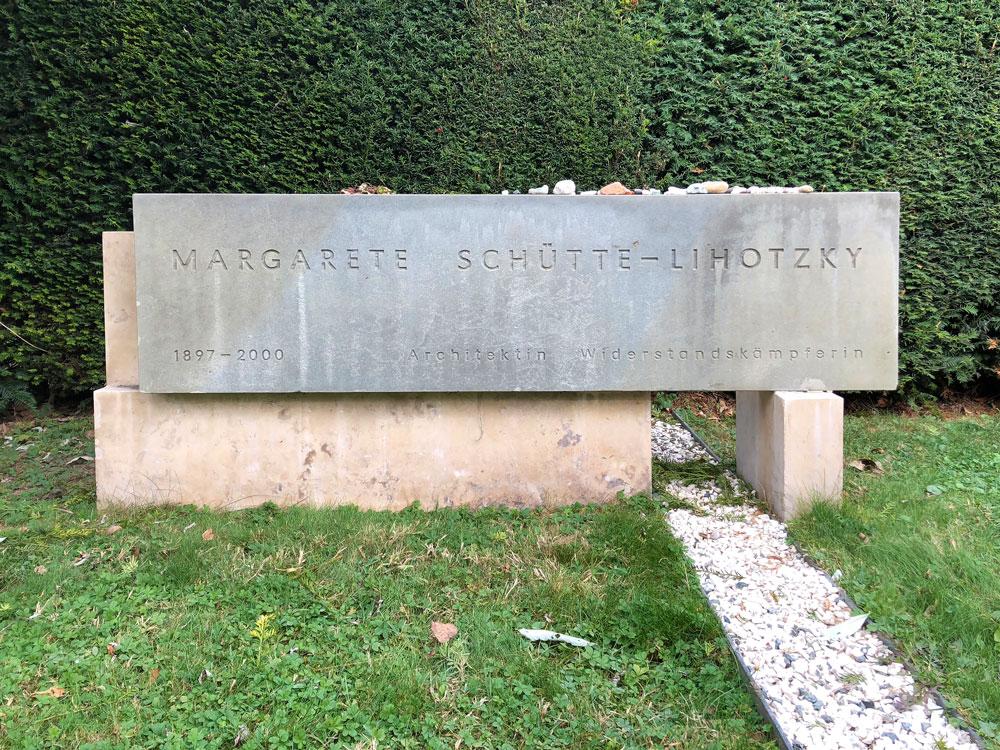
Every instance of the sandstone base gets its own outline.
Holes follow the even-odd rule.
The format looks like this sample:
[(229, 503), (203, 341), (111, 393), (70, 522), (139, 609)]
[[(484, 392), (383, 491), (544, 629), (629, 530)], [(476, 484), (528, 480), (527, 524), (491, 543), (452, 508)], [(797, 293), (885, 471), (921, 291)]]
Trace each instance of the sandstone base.
[(401, 509), (417, 501), (424, 508), (497, 504), (525, 506), (611, 500), (620, 490), (628, 494), (651, 489), (649, 393), (439, 394), (300, 394), (266, 395), (146, 394), (129, 387), (107, 387), (94, 393), (98, 504), (190, 503), (232, 509), (265, 503), (320, 505), (352, 504), (371, 509)]
[(737, 467), (740, 474), (767, 501), (778, 518), (787, 520), (807, 511), (811, 502), (818, 498), (839, 500), (842, 492), (843, 458), (843, 399), (831, 393), (805, 392), (752, 392), (737, 392), (736, 416), (737, 422)]

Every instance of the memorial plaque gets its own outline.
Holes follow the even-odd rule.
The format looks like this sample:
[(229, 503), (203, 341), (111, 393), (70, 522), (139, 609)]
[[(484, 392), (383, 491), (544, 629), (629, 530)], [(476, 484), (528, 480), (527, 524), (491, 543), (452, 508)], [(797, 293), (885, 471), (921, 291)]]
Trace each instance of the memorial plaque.
[(767, 390), (893, 389), (897, 382), (898, 193), (840, 193), (836, 194), (662, 196), (333, 195), (134, 195), (140, 390), (147, 392), (300, 392)]

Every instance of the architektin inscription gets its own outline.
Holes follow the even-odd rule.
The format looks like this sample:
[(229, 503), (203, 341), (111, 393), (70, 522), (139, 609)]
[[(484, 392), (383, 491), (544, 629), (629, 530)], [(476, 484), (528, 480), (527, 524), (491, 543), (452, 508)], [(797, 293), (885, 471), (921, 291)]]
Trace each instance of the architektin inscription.
[(392, 392), (459, 391), (892, 389), (897, 381), (898, 193), (841, 193), (837, 194), (559, 197), (472, 195), (135, 195), (134, 200), (138, 306), (140, 389), (146, 392)]

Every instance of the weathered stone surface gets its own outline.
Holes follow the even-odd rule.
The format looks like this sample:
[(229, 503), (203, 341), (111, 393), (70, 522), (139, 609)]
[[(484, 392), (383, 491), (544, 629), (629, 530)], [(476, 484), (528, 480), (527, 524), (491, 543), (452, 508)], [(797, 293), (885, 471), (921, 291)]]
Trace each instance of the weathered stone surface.
[(106, 368), (107, 386), (138, 386), (139, 378), (137, 339), (136, 287), (134, 233), (130, 232), (103, 232), (103, 276)]
[(135, 202), (140, 388), (148, 392), (236, 392), (645, 391), (661, 389), (804, 390), (894, 388), (896, 383), (898, 193), (865, 194), (653, 196), (624, 200), (597, 196), (563, 202), (520, 196), (136, 195)]
[(191, 503), (233, 509), (265, 503), (327, 505), (356, 504), (363, 508), (399, 510), (417, 501), (423, 508), (495, 504), (527, 506), (610, 500), (621, 490), (629, 494), (651, 489), (649, 393), (557, 394), (287, 394), (269, 395), (145, 394), (134, 389), (108, 387), (94, 393), (97, 496), (100, 505), (121, 504)]
[(812, 502), (818, 498), (839, 501), (842, 491), (843, 463), (843, 398), (831, 393), (737, 392), (737, 468), (740, 474), (770, 506), (775, 516), (782, 520), (788, 520), (807, 512)]

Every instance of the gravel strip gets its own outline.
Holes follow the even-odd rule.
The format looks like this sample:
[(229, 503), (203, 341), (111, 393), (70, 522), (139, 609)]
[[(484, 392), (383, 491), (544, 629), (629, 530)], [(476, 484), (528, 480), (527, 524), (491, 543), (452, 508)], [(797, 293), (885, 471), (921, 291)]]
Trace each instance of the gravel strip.
[[(977, 748), (970, 734), (951, 726), (943, 709), (919, 686), (878, 636), (864, 629), (845, 636), (830, 637), (826, 630), (849, 619), (852, 615), (839, 590), (824, 574), (812, 566), (788, 543), (785, 525), (750, 505), (717, 504), (721, 490), (714, 481), (691, 486), (675, 480), (665, 492), (690, 504), (691, 509), (672, 509), (666, 514), (673, 533), (684, 542), (707, 596), (783, 732), (796, 747), (812, 750), (851, 748), (902, 750), (910, 748)], [(652, 427), (653, 455), (663, 461), (679, 463), (710, 458), (683, 426), (655, 421)], [(728, 475), (734, 491), (740, 492), (735, 475)]]

